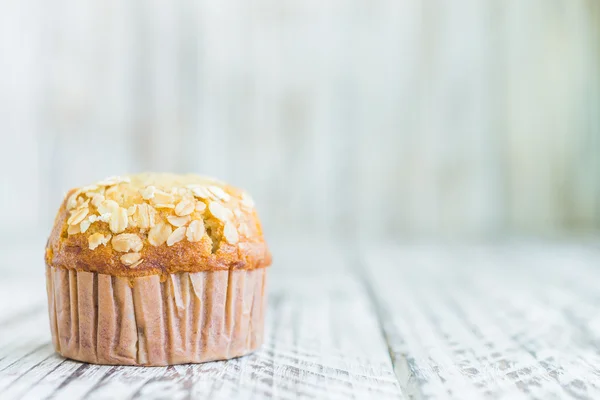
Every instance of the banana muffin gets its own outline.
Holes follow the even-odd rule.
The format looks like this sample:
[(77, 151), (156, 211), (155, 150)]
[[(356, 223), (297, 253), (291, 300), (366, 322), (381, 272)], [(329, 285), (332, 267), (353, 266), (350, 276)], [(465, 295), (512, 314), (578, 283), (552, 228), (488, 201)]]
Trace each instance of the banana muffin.
[(64, 357), (96, 364), (157, 366), (227, 359), (252, 352), (262, 344), (264, 322), (266, 269), (272, 261), (252, 199), (246, 192), (214, 179), (201, 176), (147, 173), (120, 177), (114, 177), (69, 191), (58, 212), (46, 248), (45, 256), (50, 323), (54, 347)]

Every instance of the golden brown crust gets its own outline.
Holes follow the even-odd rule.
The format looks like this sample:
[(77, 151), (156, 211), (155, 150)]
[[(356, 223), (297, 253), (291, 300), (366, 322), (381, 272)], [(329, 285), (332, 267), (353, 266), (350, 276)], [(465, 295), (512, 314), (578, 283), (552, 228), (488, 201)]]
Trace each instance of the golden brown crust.
[(192, 175), (141, 174), (123, 178), (116, 178), (85, 187), (71, 190), (61, 205), (46, 247), (46, 265), (54, 267), (128, 277), (214, 270), (263, 268), (271, 264), (271, 257), (263, 237), (261, 225), (249, 196), (240, 190), (211, 179)]

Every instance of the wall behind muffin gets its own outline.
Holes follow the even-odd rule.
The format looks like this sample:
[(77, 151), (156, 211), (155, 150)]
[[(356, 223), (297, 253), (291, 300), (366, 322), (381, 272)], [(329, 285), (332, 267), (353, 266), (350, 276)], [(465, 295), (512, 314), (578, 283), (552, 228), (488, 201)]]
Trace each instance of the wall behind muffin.
[(600, 226), (600, 4), (594, 0), (521, 0), (301, 1), (293, 0), (144, 2), (7, 0), (0, 7), (0, 170), (2, 189), (0, 200), (0, 234), (40, 231), (46, 234), (61, 196), (69, 187), (123, 171), (159, 170), (194, 171), (217, 176), (249, 189), (255, 195), (268, 232), (316, 235), (494, 235), (519, 232), (532, 233), (594, 231)]

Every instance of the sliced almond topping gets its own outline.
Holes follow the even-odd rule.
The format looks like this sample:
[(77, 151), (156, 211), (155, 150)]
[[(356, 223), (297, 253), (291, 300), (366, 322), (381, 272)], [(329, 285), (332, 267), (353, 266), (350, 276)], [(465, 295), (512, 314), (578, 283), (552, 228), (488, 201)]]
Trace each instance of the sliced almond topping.
[(111, 214), (111, 218), (109, 222), (109, 226), (110, 230), (114, 233), (118, 233), (122, 232), (127, 228), (128, 224), (128, 220), (127, 209), (119, 207), (117, 211)]
[(130, 266), (131, 269), (136, 268), (145, 260), (141, 259), (140, 260)]
[(104, 213), (97, 217), (97, 221), (100, 221), (108, 223), (110, 221), (111, 217), (111, 213)]
[(237, 246), (239, 247), (239, 249), (245, 252), (252, 252), (253, 250), (253, 244), (244, 242), (240, 242)]
[(171, 204), (174, 202), (174, 198), (172, 194), (160, 190), (156, 190), (152, 199), (152, 202), (156, 204)]
[(148, 240), (152, 246), (159, 246), (165, 243), (171, 234), (172, 230), (171, 226), (162, 222), (159, 222), (151, 228), (148, 234)]
[(105, 197), (113, 200), (117, 199), (119, 195), (120, 191), (119, 186), (117, 185), (109, 187), (105, 191)]
[(192, 192), (196, 198), (197, 197), (203, 199), (208, 199), (212, 197), (210, 193), (206, 188), (202, 187), (192, 187)]
[(89, 247), (90, 250), (94, 250), (100, 245), (106, 245), (110, 239), (111, 235), (106, 236), (100, 233), (95, 233), (91, 235), (90, 235), (88, 239), (88, 243)]
[(193, 220), (187, 228), (186, 235), (189, 242), (197, 242), (201, 240), (204, 235), (205, 229), (203, 220)]
[(141, 228), (150, 228), (155, 225), (155, 221), (156, 211), (153, 207), (148, 204), (143, 203), (138, 205), (136, 213), (134, 215), (135, 221), (136, 219), (137, 225)]
[(141, 254), (137, 252), (133, 252), (135, 253), (130, 253), (122, 255), (120, 258), (121, 262), (126, 265), (130, 266), (138, 262), (141, 258)]
[(185, 216), (168, 216), (167, 219), (171, 225), (175, 226), (176, 227), (181, 227), (185, 225), (191, 220), (191, 216), (187, 215)]
[(82, 208), (77, 210), (68, 218), (67, 223), (70, 225), (76, 225), (80, 223), (88, 214), (90, 209), (86, 208)]
[(211, 186), (207, 189), (212, 193), (219, 199), (226, 202), (230, 200), (231, 198), (232, 197), (221, 188), (217, 186)]
[(225, 185), (225, 182), (222, 181), (213, 177), (205, 176), (204, 179), (205, 180), (214, 184), (221, 185)]
[(128, 227), (137, 227), (137, 223), (133, 216), (128, 216)]
[(231, 244), (235, 244), (238, 242), (239, 238), (238, 232), (232, 222), (229, 221), (225, 224), (223, 234), (226, 240)]
[(78, 225), (69, 225), (67, 231), (68, 235), (72, 235), (77, 234), (81, 232), (80, 230), (80, 226)]
[(230, 219), (232, 216), (232, 211), (219, 203), (214, 201), (213, 201), (209, 203), (209, 209), (212, 215), (218, 219), (222, 221), (226, 221)]
[[(98, 186), (93, 184), (91, 185), (85, 186), (80, 188), (81, 191), (84, 192), (92, 192), (98, 189)], [(87, 193), (86, 194), (87, 196)], [(89, 195), (88, 196), (89, 198)]]
[(119, 208), (119, 207), (118, 203), (113, 200), (107, 199), (104, 200), (97, 206), (99, 214), (103, 214), (116, 212)]
[(196, 211), (201, 213), (205, 211), (206, 208), (206, 204), (200, 201), (199, 200), (196, 204), (195, 209)]
[(87, 196), (89, 196), (91, 200), (91, 204), (95, 207), (98, 208), (99, 206), (105, 199), (104, 195), (96, 193), (91, 193)]
[(169, 209), (173, 209), (176, 207), (172, 204), (166, 204), (160, 203), (158, 204), (154, 204), (154, 207), (158, 209), (162, 209), (165, 208)]
[(195, 206), (194, 202), (188, 199), (183, 199), (176, 205), (175, 210), (175, 214), (179, 216), (185, 216), (191, 214), (194, 210)]
[(79, 198), (78, 204), (78, 208), (88, 207), (90, 202), (90, 199), (86, 199), (84, 202), (83, 198)]
[(156, 187), (152, 186), (147, 186), (146, 188), (142, 189), (139, 191), (143, 198), (143, 199), (148, 200), (152, 199), (154, 196), (156, 191)]
[(88, 237), (88, 246), (90, 250), (95, 250), (101, 243), (104, 237), (104, 235), (100, 233), (94, 233)]
[(80, 224), (80, 231), (83, 233), (85, 233), (88, 229), (90, 227), (91, 223), (89, 219), (84, 219)]
[(185, 237), (186, 232), (186, 228), (184, 227), (179, 227), (174, 231), (170, 234), (167, 240), (167, 246), (171, 246), (180, 241)]
[(77, 207), (77, 206), (81, 200), (82, 199), (78, 197), (80, 193), (80, 190), (76, 190), (68, 199), (66, 205), (67, 210), (71, 210)]
[(253, 199), (252, 198), (248, 193), (244, 192), (243, 191), (241, 198), (241, 204), (246, 207), (249, 208), (253, 208), (255, 204)]
[(245, 223), (241, 223), (239, 227), (239, 233), (247, 237), (250, 236), (250, 231), (248, 225)]
[(130, 178), (126, 177), (116, 176), (111, 176), (97, 183), (100, 186), (111, 186), (116, 185), (120, 183), (128, 183), (130, 182)]
[(135, 212), (136, 214), (137, 209), (137, 205), (134, 204), (128, 208), (127, 207), (128, 222), (128, 226), (135, 227), (137, 227), (137, 221), (134, 217)]
[(142, 249), (143, 245), (141, 238), (135, 234), (128, 233), (124, 233), (114, 237), (111, 242), (114, 250), (120, 252), (127, 252), (131, 251), (138, 252)]

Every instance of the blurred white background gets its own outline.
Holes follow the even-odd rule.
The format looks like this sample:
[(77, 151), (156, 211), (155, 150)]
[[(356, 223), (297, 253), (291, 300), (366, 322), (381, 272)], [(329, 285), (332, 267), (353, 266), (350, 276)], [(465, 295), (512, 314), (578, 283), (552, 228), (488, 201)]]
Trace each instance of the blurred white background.
[(111, 175), (146, 170), (201, 173), (216, 176), (247, 189), (255, 196), (269, 236), (302, 234), (317, 236), (492, 237), (509, 234), (591, 233), (600, 227), (600, 3), (596, 0), (370, 0), (138, 1), (6, 0), (0, 4), (0, 233), (3, 237), (49, 231), (53, 215), (68, 188)]

